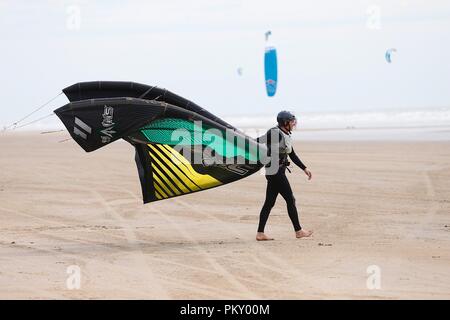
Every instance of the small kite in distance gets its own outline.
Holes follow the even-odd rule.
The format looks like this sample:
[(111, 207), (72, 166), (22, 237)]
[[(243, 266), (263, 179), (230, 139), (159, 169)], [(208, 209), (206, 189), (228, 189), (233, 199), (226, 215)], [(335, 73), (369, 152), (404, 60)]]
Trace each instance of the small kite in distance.
[(391, 63), (392, 61), (392, 53), (396, 52), (398, 51), (394, 48), (391, 48), (387, 50), (385, 54), (385, 58), (388, 63)]

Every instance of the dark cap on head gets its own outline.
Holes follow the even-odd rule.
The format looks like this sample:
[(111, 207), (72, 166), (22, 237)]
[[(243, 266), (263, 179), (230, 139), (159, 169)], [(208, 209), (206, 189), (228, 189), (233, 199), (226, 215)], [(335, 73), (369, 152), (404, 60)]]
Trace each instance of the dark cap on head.
[(282, 111), (278, 113), (277, 118), (277, 122), (280, 124), (284, 125), (284, 123), (288, 121), (295, 120), (296, 118), (294, 114), (288, 111)]

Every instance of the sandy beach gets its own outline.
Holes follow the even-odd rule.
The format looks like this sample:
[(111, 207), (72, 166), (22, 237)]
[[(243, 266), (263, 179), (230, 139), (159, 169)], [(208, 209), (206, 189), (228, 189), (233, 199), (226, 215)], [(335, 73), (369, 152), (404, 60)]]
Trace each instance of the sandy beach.
[[(86, 153), (72, 141), (59, 142), (69, 137), (66, 132), (52, 134), (20, 133), (0, 134), (0, 299), (288, 299), (450, 299), (450, 142), (311, 141), (297, 142), (296, 151), (314, 174), (310, 183), (298, 167), (289, 176), (297, 200), (302, 225), (315, 231), (312, 238), (296, 240), (282, 197), (277, 200), (266, 230), (276, 241), (261, 243), (254, 239), (265, 190), (265, 178), (260, 174), (213, 190), (143, 205), (132, 146), (124, 142), (117, 142), (92, 153)], [(72, 266), (78, 267), (81, 273), (80, 289), (68, 288), (67, 281)], [(371, 270), (379, 270), (380, 289), (367, 286)]]

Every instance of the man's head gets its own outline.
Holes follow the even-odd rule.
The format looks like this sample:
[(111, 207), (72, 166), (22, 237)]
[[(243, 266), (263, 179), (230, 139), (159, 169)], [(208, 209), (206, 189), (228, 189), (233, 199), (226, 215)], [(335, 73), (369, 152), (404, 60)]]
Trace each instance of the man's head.
[(278, 113), (277, 117), (277, 121), (280, 127), (284, 128), (285, 129), (290, 132), (291, 131), (294, 129), (297, 123), (296, 118), (294, 114), (288, 111), (282, 111)]

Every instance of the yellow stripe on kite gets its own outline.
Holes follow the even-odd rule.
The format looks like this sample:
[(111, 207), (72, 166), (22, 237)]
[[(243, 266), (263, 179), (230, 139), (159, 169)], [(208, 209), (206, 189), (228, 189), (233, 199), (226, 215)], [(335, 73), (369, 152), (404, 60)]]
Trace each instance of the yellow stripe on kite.
[[(179, 190), (175, 187), (169, 179), (163, 174), (161, 172), (158, 168), (157, 166), (152, 163), (152, 167), (155, 172), (161, 177), (162, 177), (167, 184), (170, 188), (171, 191), (177, 195), (179, 195), (181, 194)], [(155, 176), (154, 174), (153, 176)]]
[(156, 183), (152, 184), (154, 185), (154, 187), (157, 191), (159, 193), (165, 198), (169, 198), (168, 197), (159, 187)]
[(154, 161), (160, 166), (161, 170), (165, 170), (164, 171), (174, 182), (182, 191), (184, 193), (188, 193), (192, 192), (191, 190), (187, 189), (185, 185), (172, 174), (157, 158), (149, 152), (150, 155), (153, 161)]
[(186, 175), (188, 177), (202, 188), (210, 188), (222, 184), (220, 181), (207, 174), (200, 174), (196, 172), (188, 161), (179, 152), (167, 145), (163, 145), (163, 148), (161, 148), (172, 160), (179, 169), (183, 171)]
[[(176, 166), (173, 162), (169, 161), (166, 161), (165, 164), (172, 169), (179, 179), (183, 181), (185, 185), (193, 191), (198, 191), (199, 189), (192, 181), (187, 178), (180, 169), (180, 168)], [(163, 154), (155, 147), (152, 145), (149, 146), (159, 155), (161, 159), (165, 158)], [(169, 156), (169, 159), (174, 160), (176, 160)]]
[[(163, 147), (161, 149), (164, 154), (172, 161), (174, 167), (178, 169), (178, 173), (184, 180), (182, 181), (186, 181), (191, 184), (195, 186), (196, 190), (200, 189), (199, 188), (198, 186), (193, 183), (193, 181), (198, 182), (192, 174), (193, 173), (190, 173), (179, 159), (169, 151)], [(199, 178), (201, 177), (196, 177)]]
[(173, 196), (174, 195), (167, 187), (159, 178), (155, 173), (153, 176), (153, 179), (157, 181), (159, 184), (169, 196)]
[(199, 175), (192, 167), (191, 165), (185, 157), (179, 153), (174, 149), (167, 145), (161, 145), (162, 146), (161, 148), (168, 157), (178, 166), (184, 171), (185, 173), (188, 169), (187, 176), (192, 179), (195, 175)]

